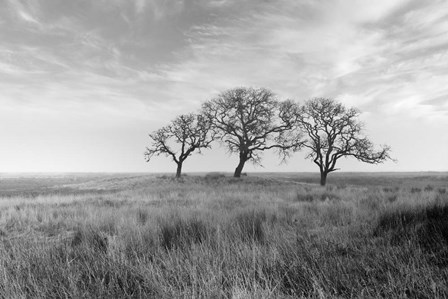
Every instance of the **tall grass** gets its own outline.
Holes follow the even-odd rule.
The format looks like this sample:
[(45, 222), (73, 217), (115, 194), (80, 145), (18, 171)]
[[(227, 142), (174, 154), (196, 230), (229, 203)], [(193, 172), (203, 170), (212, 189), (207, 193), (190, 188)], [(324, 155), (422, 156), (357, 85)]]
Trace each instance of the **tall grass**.
[(448, 234), (448, 194), (435, 188), (425, 188), (416, 193), (411, 187), (381, 186), (374, 187), (332, 186), (324, 187), (248, 177), (236, 181), (220, 175), (203, 178), (191, 176), (179, 182), (166, 178), (152, 178), (133, 190), (126, 189), (107, 195), (90, 194), (44, 195), (31, 198), (20, 197), (0, 199), (0, 297), (5, 298), (327, 298), (371, 298), (375, 297), (402, 298), (448, 298)]

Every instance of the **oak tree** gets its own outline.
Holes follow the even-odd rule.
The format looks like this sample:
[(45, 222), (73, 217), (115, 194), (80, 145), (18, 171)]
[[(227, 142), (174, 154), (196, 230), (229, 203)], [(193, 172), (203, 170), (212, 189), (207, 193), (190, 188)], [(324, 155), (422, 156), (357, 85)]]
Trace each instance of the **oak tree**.
[(181, 115), (176, 118), (168, 125), (150, 134), (149, 136), (152, 140), (152, 145), (146, 148), (145, 157), (146, 162), (149, 162), (153, 156), (164, 155), (171, 158), (177, 164), (176, 179), (181, 176), (183, 162), (196, 150), (199, 152), (205, 148), (209, 148), (210, 144), (213, 140), (213, 137), (210, 133), (210, 123), (208, 119), (199, 114), (192, 114)]
[(284, 160), (292, 151), (298, 150), (302, 144), (300, 132), (294, 129), (297, 123), (297, 113), (293, 113), (295, 105), (290, 101), (279, 102), (271, 91), (263, 88), (256, 89), (252, 88), (235, 88), (223, 92), (213, 99), (203, 104), (203, 112), (210, 120), (217, 139), (221, 140), (229, 152), (239, 154), (239, 162), (234, 172), (234, 177), (240, 177), (244, 166), (248, 160), (260, 165), (263, 151), (275, 148)]
[(379, 150), (375, 150), (372, 142), (362, 134), (363, 129), (363, 125), (359, 120), (360, 111), (354, 108), (347, 108), (334, 100), (325, 98), (316, 98), (306, 102), (298, 110), (298, 123), (302, 130), (306, 133), (307, 139), (303, 146), (311, 150), (308, 156), (319, 167), (321, 176), (320, 183), (323, 187), (326, 183), (327, 175), (332, 172), (337, 170), (336, 163), (341, 157), (353, 157), (363, 162), (373, 164), (381, 163), (390, 158), (390, 147), (386, 145), (381, 147)]

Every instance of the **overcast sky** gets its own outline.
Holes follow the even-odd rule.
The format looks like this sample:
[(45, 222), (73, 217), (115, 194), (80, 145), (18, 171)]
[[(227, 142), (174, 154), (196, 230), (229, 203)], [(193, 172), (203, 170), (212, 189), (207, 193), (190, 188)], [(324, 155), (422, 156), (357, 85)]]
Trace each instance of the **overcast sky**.
[[(372, 166), (350, 160), (341, 161), (339, 166), (344, 171), (447, 171), (448, 164), (448, 1), (424, 0), (407, 1), (389, 0), (365, 1), (346, 0), (332, 1), (292, 0), (134, 0), (0, 0), (0, 172), (91, 171), (174, 171), (175, 165), (167, 158), (157, 158), (151, 163), (144, 163), (143, 152), (150, 141), (147, 134), (165, 125), (178, 114), (196, 111), (204, 101), (226, 89), (241, 86), (265, 87), (275, 92), (280, 99), (292, 98), (300, 102), (313, 97), (330, 97), (361, 110), (367, 133), (376, 144), (389, 144), (392, 148), (392, 156), (399, 161)], [(184, 171), (233, 171), (238, 160), (219, 149), (218, 143), (214, 149), (186, 160)], [(294, 155), (288, 164), (280, 165), (274, 154), (265, 153), (265, 168), (247, 166), (246, 171), (318, 171), (312, 163), (303, 159), (304, 153)]]

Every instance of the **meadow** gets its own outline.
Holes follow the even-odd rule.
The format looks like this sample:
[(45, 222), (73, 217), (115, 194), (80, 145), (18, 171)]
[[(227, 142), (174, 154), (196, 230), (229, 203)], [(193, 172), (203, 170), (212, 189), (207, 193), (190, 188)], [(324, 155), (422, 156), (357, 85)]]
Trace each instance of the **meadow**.
[(177, 180), (170, 174), (120, 174), (0, 175), (0, 298), (448, 298), (448, 173), (335, 173), (330, 176), (326, 187), (319, 186), (318, 174), (309, 173), (251, 173), (239, 179), (220, 173), (189, 174)]

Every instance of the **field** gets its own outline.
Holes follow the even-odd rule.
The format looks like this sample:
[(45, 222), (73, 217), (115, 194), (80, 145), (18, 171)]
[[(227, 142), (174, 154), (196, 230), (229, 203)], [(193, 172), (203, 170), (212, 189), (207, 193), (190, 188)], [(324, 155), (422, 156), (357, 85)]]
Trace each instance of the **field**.
[(337, 173), (330, 175), (327, 187), (319, 187), (317, 174), (277, 173), (249, 174), (240, 180), (218, 173), (205, 174), (190, 174), (177, 181), (169, 175), (127, 174), (106, 175), (102, 174), (0, 175), (0, 298), (448, 298), (448, 173)]

